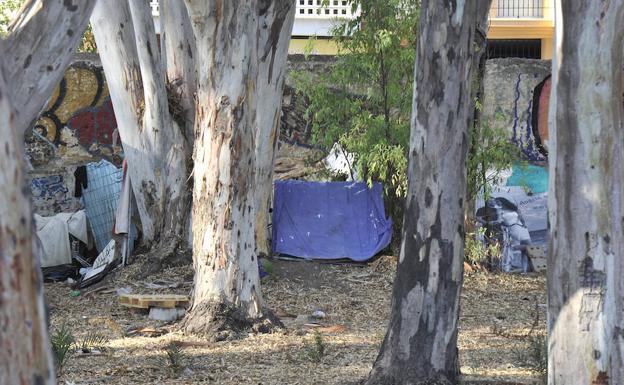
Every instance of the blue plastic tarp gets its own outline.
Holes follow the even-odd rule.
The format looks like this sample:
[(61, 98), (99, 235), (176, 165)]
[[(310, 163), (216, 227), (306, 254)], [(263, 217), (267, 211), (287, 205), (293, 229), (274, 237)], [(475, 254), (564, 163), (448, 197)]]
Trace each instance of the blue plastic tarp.
[(272, 232), (272, 252), (305, 258), (324, 259), (335, 259), (348, 258), (355, 261), (366, 261), (390, 244), (392, 233), (392, 220), (385, 217), (381, 183), (375, 183), (370, 190), (365, 182), (313, 182), (289, 180), (275, 182), (275, 187)]

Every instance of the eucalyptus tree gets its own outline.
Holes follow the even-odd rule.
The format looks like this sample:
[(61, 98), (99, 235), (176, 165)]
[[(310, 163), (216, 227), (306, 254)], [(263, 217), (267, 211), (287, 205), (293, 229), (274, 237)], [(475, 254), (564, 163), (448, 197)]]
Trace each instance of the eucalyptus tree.
[(101, 0), (94, 11), (92, 23), (119, 125), (120, 136), (129, 165), (131, 181), (139, 209), (145, 240), (161, 249), (192, 239), (195, 280), (193, 304), (183, 326), (189, 332), (210, 334), (221, 313), (234, 314), (242, 320), (260, 318), (264, 315), (257, 266), (258, 246), (264, 233), (256, 230), (265, 227), (271, 189), (274, 154), (278, 132), (287, 49), (294, 18), (295, 5), (293, 0), (216, 1), (183, 0), (164, 0), (160, 1), (161, 27), (161, 50), (157, 47), (151, 11), (148, 2)]
[(415, 77), (410, 142), (410, 158), (406, 207), (403, 223), (403, 237), (394, 287), (389, 327), (379, 354), (368, 379), (367, 384), (456, 384), (459, 372), (457, 340), (460, 292), (463, 280), (464, 238), (464, 199), (466, 195), (466, 159), (468, 143), (467, 139), (473, 116), (472, 81), (474, 43), (477, 25), (483, 25), (489, 9), (490, 0), (468, 1), (441, 1), (423, 0), (421, 5), (418, 41), (416, 51)]
[(27, 180), (24, 147), (24, 133), (36, 119), (63, 75), (86, 27), (95, 1), (87, 0), (78, 2), (55, 0), (31, 0), (24, 3), (9, 26), (0, 44), (0, 384), (55, 384), (55, 373), (47, 329), (39, 257), (33, 234), (32, 207)]
[(552, 385), (575, 384), (624, 384), (624, 262), (621, 258), (624, 254), (624, 77), (622, 64), (624, 60), (624, 2), (601, 2), (581, 0), (576, 1), (562, 1), (557, 9), (558, 46), (553, 67), (553, 91), (551, 95), (550, 173), (549, 215), (550, 233), (548, 264), (548, 309), (549, 347), (548, 383)]

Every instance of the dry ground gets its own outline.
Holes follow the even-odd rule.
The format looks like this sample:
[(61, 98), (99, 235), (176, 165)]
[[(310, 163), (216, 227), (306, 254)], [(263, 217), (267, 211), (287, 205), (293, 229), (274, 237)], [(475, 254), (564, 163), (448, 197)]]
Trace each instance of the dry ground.
[[(149, 319), (146, 314), (119, 306), (115, 289), (128, 288), (134, 293), (165, 293), (188, 294), (191, 288), (192, 274), (190, 266), (169, 269), (144, 281), (134, 279), (139, 264), (130, 265), (110, 275), (97, 292), (91, 292), (94, 288), (85, 289), (78, 297), (71, 296), (71, 289), (64, 283), (46, 284), (46, 295), (51, 311), (52, 332), (65, 324), (79, 340), (92, 333), (101, 333), (108, 337), (104, 354), (96, 356), (71, 355), (58, 382), (68, 384), (356, 384), (367, 376), (384, 335), (388, 316), (395, 262), (392, 257), (383, 257), (368, 265), (335, 265), (306, 262), (272, 261), (270, 276), (263, 279), (263, 294), (269, 307), (275, 309), (289, 327), (284, 331), (268, 335), (250, 335), (241, 340), (212, 343), (181, 335), (175, 331), (175, 325), (163, 325)], [(482, 273), (466, 274), (462, 297), (459, 341), (461, 369), (468, 380), (496, 380), (492, 384), (507, 380), (519, 383), (536, 383), (540, 375), (524, 363), (528, 350), (525, 335), (544, 333), (545, 278), (541, 275), (515, 275)], [(325, 348), (324, 354), (317, 363), (309, 353), (314, 351), (314, 333), (288, 315), (308, 315), (320, 309), (326, 314), (321, 333), (321, 343)], [(164, 347), (172, 341), (181, 347), (182, 370), (175, 375), (168, 367)], [(149, 289), (148, 283), (178, 283), (179, 287), (166, 289)], [(154, 329), (163, 335), (149, 336)]]

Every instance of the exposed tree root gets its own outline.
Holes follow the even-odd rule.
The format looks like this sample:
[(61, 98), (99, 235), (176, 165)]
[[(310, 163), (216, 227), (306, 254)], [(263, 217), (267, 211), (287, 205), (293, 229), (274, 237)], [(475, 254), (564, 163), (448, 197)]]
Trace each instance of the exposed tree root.
[(270, 333), (284, 327), (280, 320), (268, 309), (264, 308), (260, 317), (251, 319), (246, 317), (245, 313), (238, 307), (232, 304), (212, 302), (205, 302), (200, 304), (195, 304), (180, 323), (180, 329), (186, 334), (199, 336), (214, 341), (221, 341), (242, 338), (244, 333), (248, 332), (257, 333)]

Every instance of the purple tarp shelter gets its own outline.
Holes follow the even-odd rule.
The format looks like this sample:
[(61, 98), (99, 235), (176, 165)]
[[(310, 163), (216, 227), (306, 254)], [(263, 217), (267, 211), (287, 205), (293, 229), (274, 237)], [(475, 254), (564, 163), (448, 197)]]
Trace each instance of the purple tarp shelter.
[(314, 182), (287, 180), (275, 182), (275, 187), (272, 232), (272, 244), (273, 252), (304, 258), (325, 259), (335, 259), (348, 258), (355, 261), (366, 261), (390, 244), (392, 232), (392, 220), (385, 217), (381, 183), (375, 183), (370, 189), (365, 182)]

